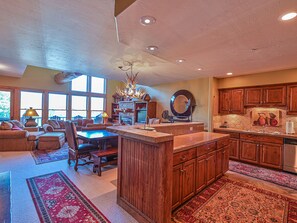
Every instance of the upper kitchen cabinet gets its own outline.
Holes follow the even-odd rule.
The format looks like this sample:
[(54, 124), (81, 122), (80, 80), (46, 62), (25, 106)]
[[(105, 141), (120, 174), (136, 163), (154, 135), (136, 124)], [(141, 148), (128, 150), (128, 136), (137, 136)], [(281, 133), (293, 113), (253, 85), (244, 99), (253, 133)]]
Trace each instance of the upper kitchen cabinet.
[(245, 91), (244, 106), (286, 106), (286, 86), (282, 85), (277, 85), (279, 86), (266, 86), (264, 87), (246, 88)]
[(244, 90), (242, 89), (230, 89), (226, 90), (219, 90), (219, 113), (222, 114), (244, 114), (243, 97)]
[(287, 97), (288, 103), (288, 107), (287, 114), (291, 114), (296, 115), (297, 113), (297, 84), (293, 85), (288, 85), (287, 87), (287, 91), (288, 95)]

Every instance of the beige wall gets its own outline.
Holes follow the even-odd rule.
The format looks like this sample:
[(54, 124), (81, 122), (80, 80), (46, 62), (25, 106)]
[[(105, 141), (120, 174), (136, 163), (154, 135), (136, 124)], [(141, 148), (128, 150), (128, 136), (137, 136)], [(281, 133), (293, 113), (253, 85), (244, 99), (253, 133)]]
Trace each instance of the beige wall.
[(111, 116), (111, 103), (115, 102), (112, 96), (116, 91), (118, 87), (121, 88), (124, 86), (123, 82), (118, 81), (114, 80), (107, 80), (106, 85), (106, 111), (109, 116)]
[(170, 105), (170, 98), (176, 91), (184, 89), (190, 91), (193, 95), (196, 101), (197, 105), (193, 114), (193, 121), (201, 121), (208, 125), (210, 118), (210, 114), (209, 105), (211, 104), (209, 99), (210, 95), (210, 83), (212, 80), (212, 78), (202, 78), (198, 79), (187, 81), (163, 84), (147, 87), (142, 86), (151, 96), (153, 101), (157, 101), (157, 117), (160, 118), (163, 111), (168, 109), (171, 114)]
[(231, 88), (235, 87), (252, 86), (260, 85), (284, 83), (297, 82), (297, 69), (288, 69), (290, 70), (285, 70), (269, 72), (261, 73), (246, 75), (232, 77), (226, 78), (218, 79), (218, 88)]

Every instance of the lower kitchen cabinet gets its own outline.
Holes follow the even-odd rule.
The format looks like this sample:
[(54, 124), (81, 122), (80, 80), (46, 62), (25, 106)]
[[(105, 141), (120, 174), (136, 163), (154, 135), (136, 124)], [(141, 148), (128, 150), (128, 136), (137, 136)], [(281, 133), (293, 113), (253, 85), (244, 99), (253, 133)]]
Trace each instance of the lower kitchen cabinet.
[(259, 144), (255, 142), (249, 141), (241, 140), (240, 145), (240, 160), (252, 163), (258, 163), (259, 161)]
[(182, 176), (183, 165), (181, 164), (177, 165), (176, 164), (173, 168), (173, 173), (172, 196), (172, 209), (174, 209), (180, 205), (182, 204), (182, 196), (181, 192), (183, 183), (183, 174)]
[(198, 192), (202, 190), (207, 184), (206, 173), (207, 164), (206, 155), (200, 157), (198, 157), (196, 163), (196, 192)]
[(222, 167), (223, 165), (222, 169), (223, 167), (223, 173), (227, 172), (229, 169), (229, 157), (230, 149), (230, 145), (228, 145), (224, 147), (223, 152), (223, 162)]
[(236, 139), (230, 138), (230, 145), (229, 154), (230, 158), (235, 160), (239, 160), (239, 146), (240, 145), (239, 141), (240, 143), (239, 139)]
[(275, 144), (267, 143), (263, 143), (260, 147), (260, 157), (259, 161), (260, 165), (261, 165), (274, 168), (282, 169), (283, 163), (283, 147), (284, 146)]
[(207, 185), (215, 181), (216, 177), (216, 152), (212, 152), (207, 155), (206, 162), (206, 179)]
[(216, 170), (216, 178), (218, 178), (222, 176), (223, 174), (223, 149), (220, 149), (216, 151), (216, 160), (215, 164)]

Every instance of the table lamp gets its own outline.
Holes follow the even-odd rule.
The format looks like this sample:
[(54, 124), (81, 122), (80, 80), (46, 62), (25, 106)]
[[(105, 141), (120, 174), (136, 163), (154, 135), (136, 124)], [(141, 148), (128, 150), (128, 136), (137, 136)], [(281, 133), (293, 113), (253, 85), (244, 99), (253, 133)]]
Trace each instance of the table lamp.
[(25, 126), (28, 127), (36, 127), (38, 125), (35, 121), (35, 118), (31, 118), (33, 117), (37, 117), (39, 116), (35, 109), (34, 110), (31, 106), (29, 109), (27, 109), (23, 116), (28, 117), (30, 117), (26, 119), (26, 121)]
[(108, 120), (108, 116), (109, 117), (107, 113), (105, 112), (103, 112), (102, 116), (103, 120), (103, 124), (107, 124)]

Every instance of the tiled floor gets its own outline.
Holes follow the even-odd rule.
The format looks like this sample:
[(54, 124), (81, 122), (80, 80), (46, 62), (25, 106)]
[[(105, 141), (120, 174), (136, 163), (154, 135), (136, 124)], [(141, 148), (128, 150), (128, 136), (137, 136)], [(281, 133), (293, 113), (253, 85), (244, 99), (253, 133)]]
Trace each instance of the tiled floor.
[(67, 160), (65, 160), (38, 165), (36, 165), (30, 153), (28, 152), (0, 152), (0, 173), (2, 172), (11, 171), (12, 211), (12, 223), (34, 223), (40, 222), (28, 188), (26, 183), (26, 179), (31, 177), (62, 170), (70, 179), (98, 208), (112, 223), (132, 223), (137, 222), (126, 212), (116, 204), (116, 189), (115, 182), (117, 173), (117, 169), (115, 168), (104, 171), (101, 177), (99, 177), (91, 171), (91, 167), (84, 166), (80, 166), (78, 172), (74, 171), (73, 166), (68, 167)]
[[(69, 167), (66, 160), (43, 164), (41, 165), (35, 165), (35, 163), (29, 152), (0, 152), (0, 172), (11, 171), (12, 208), (12, 222), (15, 223), (39, 222), (39, 220), (26, 183), (26, 179), (31, 177), (62, 170), (75, 184), (98, 208), (112, 223), (132, 223), (136, 222), (131, 216), (116, 204), (116, 181), (117, 169), (115, 168), (104, 171), (101, 178), (91, 172), (91, 167), (84, 166), (79, 168), (78, 172), (73, 171), (73, 166)], [(297, 199), (297, 191), (253, 178), (231, 172), (227, 172), (226, 176), (232, 179), (252, 184), (261, 188), (292, 197)]]

